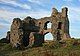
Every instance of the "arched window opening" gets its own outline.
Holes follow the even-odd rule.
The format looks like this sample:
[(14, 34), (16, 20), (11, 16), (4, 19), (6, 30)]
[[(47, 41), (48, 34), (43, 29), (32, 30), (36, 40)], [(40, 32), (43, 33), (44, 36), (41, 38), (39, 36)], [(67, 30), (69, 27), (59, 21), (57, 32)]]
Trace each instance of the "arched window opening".
[(51, 29), (52, 23), (49, 21), (47, 21), (44, 25), (44, 29), (47, 30), (47, 29)]

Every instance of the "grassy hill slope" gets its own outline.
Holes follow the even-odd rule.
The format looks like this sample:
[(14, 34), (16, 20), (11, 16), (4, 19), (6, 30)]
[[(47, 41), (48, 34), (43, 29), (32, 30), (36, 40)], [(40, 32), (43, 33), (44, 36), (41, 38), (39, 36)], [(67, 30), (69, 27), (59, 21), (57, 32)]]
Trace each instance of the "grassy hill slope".
[(0, 56), (80, 56), (80, 39), (74, 40), (76, 39), (71, 39), (67, 40), (64, 40), (59, 42), (57, 41), (51, 41), (50, 43), (50, 41), (43, 44), (43, 46), (39, 47), (31, 47), (27, 49), (23, 50), (17, 50), (16, 48), (12, 48), (10, 44), (2, 43), (0, 43)]

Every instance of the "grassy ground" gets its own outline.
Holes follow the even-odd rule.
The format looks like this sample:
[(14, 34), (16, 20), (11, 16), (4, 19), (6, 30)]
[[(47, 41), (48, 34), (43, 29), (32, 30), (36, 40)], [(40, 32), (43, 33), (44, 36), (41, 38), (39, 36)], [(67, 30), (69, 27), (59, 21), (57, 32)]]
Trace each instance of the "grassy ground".
[(18, 50), (14, 48), (12, 48), (10, 44), (2, 43), (0, 43), (0, 56), (80, 56), (80, 39), (74, 40), (75, 39), (71, 39), (67, 40), (64, 40), (59, 42), (57, 41), (53, 41), (49, 42), (51, 41), (44, 43), (42, 47), (34, 47), (23, 50)]

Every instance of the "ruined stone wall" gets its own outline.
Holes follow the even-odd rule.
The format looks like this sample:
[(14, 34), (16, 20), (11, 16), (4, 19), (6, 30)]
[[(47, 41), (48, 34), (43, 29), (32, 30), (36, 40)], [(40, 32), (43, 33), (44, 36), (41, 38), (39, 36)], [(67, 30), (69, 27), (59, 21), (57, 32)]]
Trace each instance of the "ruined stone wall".
[(22, 25), (23, 27), (22, 22), (19, 18), (14, 18), (11, 26), (10, 37), (10, 43), (14, 46), (12, 47), (16, 46), (17, 48), (17, 44), (20, 45), (21, 45), (21, 41), (23, 37), (23, 32)]
[[(59, 11), (55, 8), (52, 9), (52, 13), (50, 17), (46, 17), (39, 19), (37, 24), (38, 24), (39, 27), (40, 25), (41, 30), (40, 28), (40, 31), (46, 30), (48, 30), (44, 28), (46, 22), (48, 22), (48, 21), (52, 23), (52, 29), (51, 27), (52, 31), (53, 32), (51, 32), (55, 39), (58, 40), (69, 38), (70, 38), (69, 31), (69, 22), (67, 13), (68, 9), (69, 8), (64, 7), (66, 8), (62, 8), (62, 12), (57, 12)], [(41, 24), (39, 24), (39, 23), (40, 23)]]
[[(47, 27), (47, 23), (51, 22), (52, 24), (51, 29), (52, 30), (48, 32), (51, 32), (54, 37), (54, 39), (59, 41), (60, 40), (70, 38), (69, 31), (69, 22), (67, 13), (68, 9), (68, 8), (65, 7), (64, 9), (63, 7), (61, 12), (57, 12), (59, 11), (55, 8), (52, 9), (52, 13), (50, 17), (46, 17), (39, 19), (37, 19), (29, 17), (29, 16), (22, 20), (18, 18), (13, 19), (12, 26), (11, 24), (10, 37), (10, 43), (14, 46), (18, 45), (16, 44), (21, 45), (28, 46), (29, 45), (33, 45), (34, 42), (34, 44), (37, 43), (36, 45), (38, 45), (38, 43), (43, 43), (44, 41), (44, 36), (48, 30)], [(35, 36), (35, 35), (39, 35), (39, 36)], [(34, 31), (35, 34), (33, 34)], [(42, 37), (39, 37), (40, 35)]]

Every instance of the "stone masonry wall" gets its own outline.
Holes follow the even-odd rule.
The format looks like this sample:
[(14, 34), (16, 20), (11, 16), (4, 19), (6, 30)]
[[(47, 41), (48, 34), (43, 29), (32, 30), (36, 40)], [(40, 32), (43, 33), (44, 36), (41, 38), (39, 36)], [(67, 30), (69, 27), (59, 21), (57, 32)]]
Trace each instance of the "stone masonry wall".
[[(40, 43), (44, 43), (44, 35), (50, 32), (50, 34), (51, 32), (54, 37), (54, 40), (59, 40), (57, 41), (65, 39), (70, 38), (69, 30), (69, 26), (68, 13), (67, 15), (68, 8), (64, 7), (66, 8), (62, 8), (62, 12), (57, 12), (59, 11), (55, 8), (52, 9), (52, 13), (50, 17), (46, 17), (39, 19), (32, 18), (29, 16), (27, 17), (23, 20), (22, 20), (18, 18), (14, 18), (12, 23), (10, 32), (11, 33), (7, 34), (7, 39), (9, 34), (10, 34), (9, 39), (10, 37), (10, 43), (11, 43), (13, 47), (18, 47), (20, 45), (21, 47), (21, 45), (25, 47), (31, 45), (35, 45), (33, 44), (38, 45), (40, 44), (38, 43), (42, 44)], [(48, 30), (47, 25), (50, 21), (52, 24), (51, 29), (49, 29)]]

